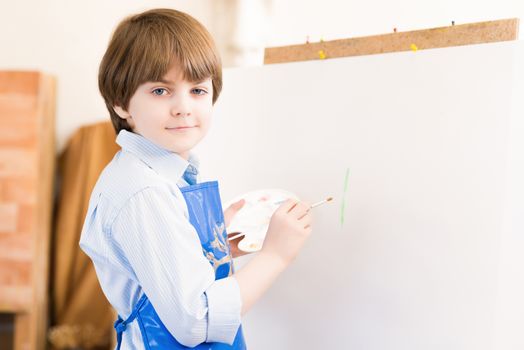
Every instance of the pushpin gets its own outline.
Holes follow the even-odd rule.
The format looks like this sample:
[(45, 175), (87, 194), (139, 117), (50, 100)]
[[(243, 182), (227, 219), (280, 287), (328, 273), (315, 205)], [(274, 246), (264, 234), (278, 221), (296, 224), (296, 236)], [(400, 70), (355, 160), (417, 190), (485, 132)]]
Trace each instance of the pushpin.
[(396, 27), (393, 29), (395, 34), (396, 32), (397, 34), (397, 28)]
[(319, 50), (321, 51), (318, 51), (319, 58), (321, 59), (325, 59), (326, 57), (325, 52), (323, 50)]
[(452, 26), (456, 25), (455, 24), (455, 21), (452, 21)]
[(412, 51), (416, 52), (418, 49), (418, 48), (415, 44), (411, 44), (410, 47)]

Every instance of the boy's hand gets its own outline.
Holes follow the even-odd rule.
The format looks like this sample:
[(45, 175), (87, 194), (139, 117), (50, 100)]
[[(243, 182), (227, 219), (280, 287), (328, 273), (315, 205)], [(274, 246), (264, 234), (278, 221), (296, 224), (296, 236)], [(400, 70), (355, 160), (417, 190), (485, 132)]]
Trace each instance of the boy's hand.
[(311, 228), (312, 218), (310, 210), (310, 204), (290, 199), (283, 203), (272, 216), (266, 237), (261, 252), (279, 258), (286, 267), (296, 256), (311, 233)]
[[(224, 218), (225, 226), (228, 227), (232, 219), (236, 214), (245, 204), (245, 200), (241, 199), (228, 207), (224, 212)], [(242, 251), (238, 248), (238, 244), (245, 236), (241, 236), (229, 242), (231, 254), (233, 258), (239, 257), (248, 253)], [(233, 233), (228, 233), (228, 238), (234, 235), (238, 235), (238, 231)]]
[(230, 205), (224, 212), (224, 220), (225, 226), (226, 228), (230, 225), (229, 224), (232, 219), (240, 209), (244, 206), (246, 200), (242, 199)]
[[(244, 235), (233, 240), (229, 241), (231, 255), (234, 258), (249, 254), (249, 252), (247, 252), (243, 251), (238, 248), (238, 244), (243, 238), (244, 240)], [(228, 234), (228, 238), (238, 234), (238, 232), (234, 232), (236, 233), (232, 233)]]

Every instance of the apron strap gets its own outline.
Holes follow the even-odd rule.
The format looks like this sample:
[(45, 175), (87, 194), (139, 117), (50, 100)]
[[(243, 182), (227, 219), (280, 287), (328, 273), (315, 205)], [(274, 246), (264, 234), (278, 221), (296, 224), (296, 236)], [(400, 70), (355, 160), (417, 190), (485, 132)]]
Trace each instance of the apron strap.
[(126, 320), (123, 320), (119, 315), (118, 318), (114, 323), (114, 327), (117, 333), (117, 350), (120, 350), (122, 339), (122, 335), (123, 333), (126, 329), (127, 324), (131, 323), (137, 316), (140, 309), (144, 303), (147, 299), (146, 295), (144, 293), (143, 295), (139, 300), (137, 304), (130, 315)]

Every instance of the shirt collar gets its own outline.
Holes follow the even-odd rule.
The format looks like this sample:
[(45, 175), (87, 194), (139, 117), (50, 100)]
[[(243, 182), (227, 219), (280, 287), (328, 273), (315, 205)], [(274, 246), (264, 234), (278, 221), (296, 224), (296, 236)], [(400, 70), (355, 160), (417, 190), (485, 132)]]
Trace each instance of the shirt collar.
[(186, 169), (196, 176), (198, 173), (198, 160), (191, 153), (188, 162), (176, 153), (162, 148), (146, 138), (138, 134), (125, 130), (121, 130), (116, 139), (116, 143), (121, 146), (124, 151), (130, 152), (159, 174), (176, 183), (183, 175)]

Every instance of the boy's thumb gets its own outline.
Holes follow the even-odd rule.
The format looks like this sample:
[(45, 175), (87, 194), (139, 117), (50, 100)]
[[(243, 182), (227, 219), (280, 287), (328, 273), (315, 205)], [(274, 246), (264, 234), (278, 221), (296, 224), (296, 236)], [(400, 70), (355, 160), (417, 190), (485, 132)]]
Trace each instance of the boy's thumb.
[(230, 205), (224, 212), (224, 219), (226, 227), (228, 227), (230, 222), (234, 216), (245, 204), (245, 201), (246, 200), (242, 199)]

